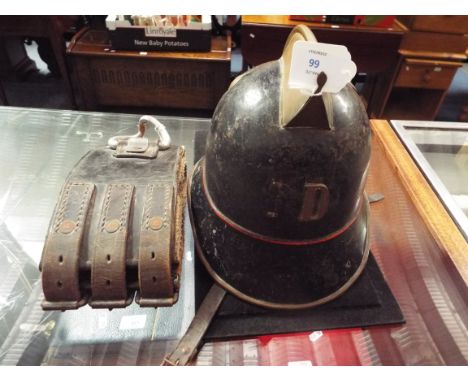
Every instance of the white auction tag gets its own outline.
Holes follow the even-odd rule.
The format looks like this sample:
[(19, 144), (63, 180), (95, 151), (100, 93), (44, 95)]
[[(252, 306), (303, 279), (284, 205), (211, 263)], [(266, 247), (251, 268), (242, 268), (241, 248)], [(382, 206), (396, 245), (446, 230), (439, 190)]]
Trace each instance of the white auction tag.
[[(323, 92), (337, 93), (354, 77), (357, 71), (357, 67), (351, 59), (351, 55), (345, 46), (304, 41), (298, 41), (293, 45), (291, 65), (288, 84), (290, 88), (300, 89), (304, 93), (308, 95), (319, 95)], [(322, 71), (327, 75), (327, 80), (320, 93), (314, 94), (318, 87), (317, 78)]]
[(102, 311), (104, 312), (98, 312), (101, 314), (98, 314), (98, 329), (104, 329), (107, 327), (108, 321), (108, 316), (107, 311)]
[(312, 332), (309, 336), (309, 338), (311, 342), (315, 342), (324, 335), (322, 331), (314, 331), (316, 332)]
[(146, 319), (146, 315), (135, 315), (131, 316), (126, 316), (122, 317), (119, 327), (119, 330), (135, 330), (142, 329), (145, 327)]

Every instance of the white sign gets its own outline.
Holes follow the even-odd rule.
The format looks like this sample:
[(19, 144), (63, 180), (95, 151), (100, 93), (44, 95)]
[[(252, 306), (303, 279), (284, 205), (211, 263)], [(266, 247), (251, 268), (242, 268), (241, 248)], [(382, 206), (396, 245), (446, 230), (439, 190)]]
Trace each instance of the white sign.
[[(351, 59), (351, 55), (345, 46), (304, 41), (297, 41), (293, 47), (289, 79), (288, 84), (290, 88), (300, 89), (304, 93), (308, 95), (319, 95), (323, 92), (337, 93), (354, 77), (357, 71), (357, 67)], [(316, 90), (318, 89), (317, 78), (322, 71), (327, 75), (327, 81), (319, 93), (315, 94)]]
[(119, 327), (119, 330), (133, 330), (142, 329), (145, 327), (146, 319), (146, 315), (135, 315), (131, 316), (126, 316), (122, 317)]

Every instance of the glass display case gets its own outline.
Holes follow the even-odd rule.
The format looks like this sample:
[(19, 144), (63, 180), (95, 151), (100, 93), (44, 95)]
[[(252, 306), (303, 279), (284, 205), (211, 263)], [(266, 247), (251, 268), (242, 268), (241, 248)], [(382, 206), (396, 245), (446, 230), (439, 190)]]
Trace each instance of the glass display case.
[(403, 121), (390, 121), (393, 127), (419, 167), (428, 180), (467, 240), (468, 240), (468, 125), (463, 123), (413, 121)]
[[(111, 136), (132, 134), (140, 115), (0, 107), (0, 365), (159, 365), (188, 327), (195, 313), (193, 240), (188, 219), (185, 224), (186, 239), (180, 300), (175, 306), (168, 308), (142, 308), (134, 303), (125, 309), (103, 310), (84, 307), (74, 311), (46, 312), (41, 309), (42, 289), (38, 266), (46, 233), (60, 189), (69, 171), (88, 150), (103, 147)], [(468, 344), (467, 287), (443, 256), (395, 174), (374, 134), (373, 151), (367, 193), (383, 193), (383, 201), (371, 204), (371, 249), (381, 271), (400, 306), (406, 322), (402, 324), (254, 337), (205, 343), (193, 364), (200, 365), (468, 365)], [(416, 123), (393, 122), (406, 136), (406, 144), (411, 152), (409, 137), (414, 136), (415, 146), (429, 153), (428, 164), (441, 152), (441, 160), (435, 162), (435, 169), (454, 168), (447, 189), (461, 203), (467, 195), (467, 155), (462, 134), (466, 138), (467, 127), (440, 128), (441, 123), (425, 130)], [(210, 119), (158, 117), (166, 126), (174, 143), (186, 147), (188, 171), (192, 170), (196, 132), (210, 128)], [(388, 132), (392, 130), (383, 120), (382, 124)], [(434, 131), (438, 134), (438, 138), (431, 138)]]

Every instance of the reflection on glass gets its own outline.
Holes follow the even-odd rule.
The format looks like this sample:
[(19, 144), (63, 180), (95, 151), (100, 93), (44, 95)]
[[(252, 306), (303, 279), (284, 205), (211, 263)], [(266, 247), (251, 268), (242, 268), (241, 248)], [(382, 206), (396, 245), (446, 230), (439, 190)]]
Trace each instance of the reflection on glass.
[(411, 127), (406, 129), (421, 152), (444, 184), (451, 195), (467, 217), (468, 215), (468, 130), (433, 129), (428, 130), (424, 130)]
[[(159, 364), (166, 353), (170, 352), (189, 325), (195, 312), (194, 287), (194, 251), (189, 218), (185, 218), (185, 256), (182, 266), (181, 288), (178, 304), (165, 308), (142, 308), (135, 303), (125, 309), (101, 310), (84, 307), (74, 311), (59, 312), (43, 311), (41, 307), (42, 289), (38, 265), (48, 227), (59, 193), (68, 173), (88, 150), (105, 147), (110, 136), (133, 134), (140, 115), (0, 107), (0, 336), (0, 365), (70, 365), (114, 365)], [(165, 124), (174, 144), (185, 146), (189, 174), (193, 165), (195, 136), (197, 131), (206, 131), (210, 125), (209, 119), (179, 118), (161, 116), (160, 121)]]
[(468, 123), (436, 122), (414, 121), (391, 121), (393, 127), (444, 204), (454, 220), (468, 241)]

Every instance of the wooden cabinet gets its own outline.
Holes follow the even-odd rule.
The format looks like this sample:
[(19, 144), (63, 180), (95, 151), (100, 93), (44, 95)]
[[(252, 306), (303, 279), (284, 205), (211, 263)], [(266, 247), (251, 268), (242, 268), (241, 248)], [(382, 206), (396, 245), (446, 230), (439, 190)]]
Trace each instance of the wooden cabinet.
[(116, 51), (111, 49), (108, 32), (104, 30), (94, 30), (90, 29), (81, 31), (72, 42), (67, 50), (78, 107), (85, 110), (95, 110), (114, 107), (165, 108), (213, 110), (230, 84), (230, 63), (231, 59), (230, 44), (226, 37), (213, 37), (211, 52), (154, 52)]
[(384, 113), (385, 117), (394, 119), (419, 120), (431, 120), (435, 119), (458, 67), (462, 66), (461, 62), (444, 61), (425, 59), (403, 58), (398, 73), (387, 101)]
[(396, 22), (391, 28), (382, 28), (369, 26), (337, 25), (291, 20), (286, 15), (270, 15), (266, 16), (252, 15), (243, 15), (242, 20), (242, 52), (245, 65), (256, 66), (265, 62), (277, 59), (281, 56), (285, 41), (293, 28), (299, 24), (307, 25), (312, 31), (319, 42), (342, 45), (347, 47), (357, 67), (359, 73), (366, 73), (363, 95), (366, 103), (369, 116), (380, 117), (384, 106), (384, 100), (391, 88), (392, 80), (398, 67), (399, 59), (398, 49), (406, 29)]
[(466, 35), (468, 27), (468, 16), (398, 16), (399, 21), (405, 24), (408, 29), (403, 37), (399, 52), (401, 57), (397, 72), (390, 91), (387, 96), (383, 113), (383, 118), (394, 119), (405, 119), (432, 120), (436, 117), (458, 68), (462, 66), (462, 62), (467, 58), (466, 53), (468, 46), (468, 35)]
[(468, 22), (466, 16), (444, 15), (436, 15), (432, 16), (398, 16), (398, 19), (404, 23), (409, 28), (413, 31), (419, 31), (438, 32), (445, 33), (464, 34), (468, 34)]
[(449, 87), (457, 70), (462, 64), (457, 62), (425, 60), (419, 59), (405, 58), (400, 68), (394, 87), (400, 87), (434, 89), (446, 90)]
[[(77, 26), (80, 22), (80, 16), (28, 16), (24, 15), (6, 16), (1, 15), (0, 18), (0, 44), (9, 40), (11, 44), (7, 44), (9, 60), (5, 60), (0, 57), (0, 75), (7, 70), (6, 66), (12, 64), (15, 71), (25, 76), (29, 71), (36, 69), (35, 64), (28, 57), (22, 41), (24, 37), (36, 38), (47, 40), (51, 47), (50, 57), (56, 63), (57, 71), (61, 77), (69, 99), (69, 107), (74, 108), (75, 104), (74, 98), (65, 56), (66, 45), (65, 38), (65, 34), (74, 34)], [(0, 103), (5, 105), (9, 104), (0, 80)]]
[[(404, 35), (400, 48), (400, 49), (407, 50), (422, 51), (429, 55), (433, 52), (448, 52), (456, 54), (464, 54), (468, 46), (468, 36), (447, 33), (431, 32), (409, 31)], [(468, 22), (468, 15), (467, 17), (467, 24)]]

